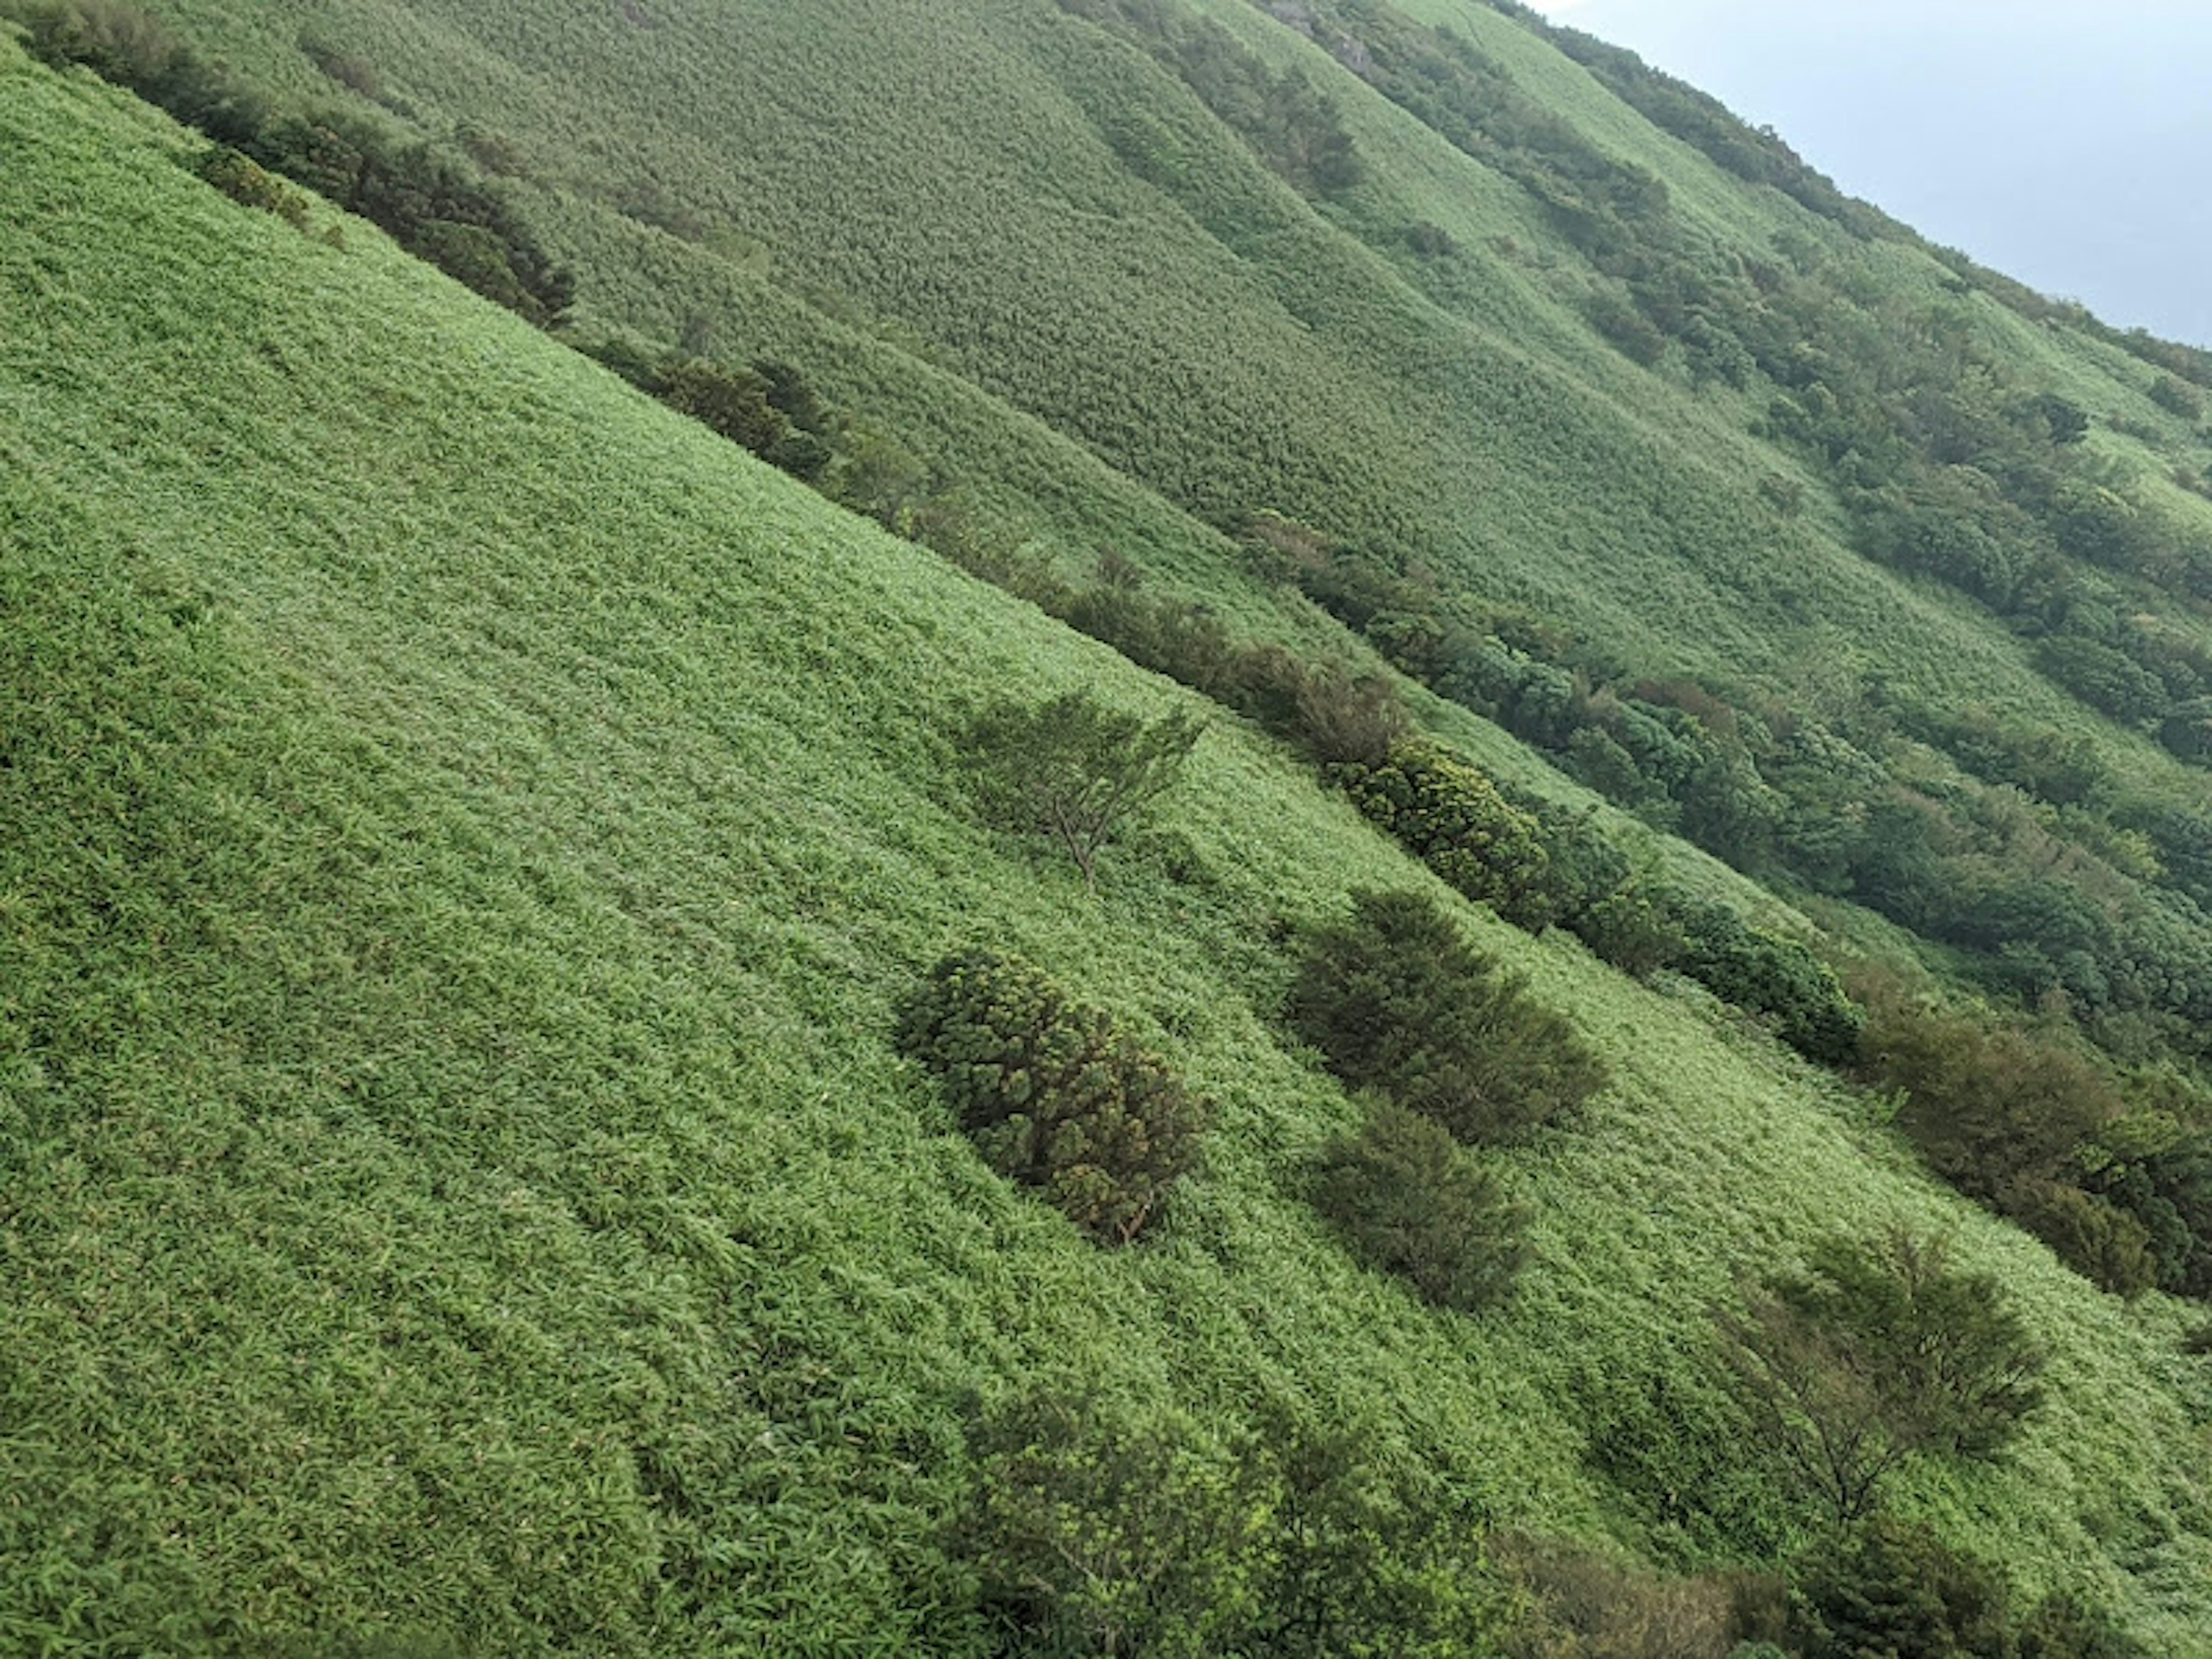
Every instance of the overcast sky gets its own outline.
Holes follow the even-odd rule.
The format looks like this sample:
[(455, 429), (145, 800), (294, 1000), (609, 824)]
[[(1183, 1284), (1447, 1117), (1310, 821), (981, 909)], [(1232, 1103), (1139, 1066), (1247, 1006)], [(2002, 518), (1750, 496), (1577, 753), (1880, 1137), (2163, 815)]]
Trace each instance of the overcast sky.
[(2081, 299), (2106, 320), (2212, 347), (2212, 0), (1532, 0), (1553, 18), (1633, 49), (1651, 63), (1711, 93), (1753, 125), (1771, 124), (1813, 165), (1920, 231), (2047, 293)]

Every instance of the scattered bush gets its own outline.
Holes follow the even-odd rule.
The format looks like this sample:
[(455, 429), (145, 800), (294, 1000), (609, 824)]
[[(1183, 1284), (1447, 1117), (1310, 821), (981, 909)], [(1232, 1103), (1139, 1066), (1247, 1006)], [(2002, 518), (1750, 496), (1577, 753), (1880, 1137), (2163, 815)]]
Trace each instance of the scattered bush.
[(1171, 1075), (1164, 1062), (1120, 1033), (1104, 1012), (1073, 1003), (1046, 974), (1026, 961), (978, 951), (948, 956), (902, 1008), (896, 1037), (900, 1050), (936, 1072), (966, 1132), (991, 1165), (1010, 1179), (1040, 1190), (1079, 1225), (1105, 1242), (1126, 1244), (1158, 1221), (1168, 1189), (1194, 1164), (1206, 1109)]
[(1681, 916), (1685, 941), (1680, 969), (1723, 998), (1753, 1012), (1771, 1016), (1781, 1040), (1815, 1061), (1841, 1066), (1856, 1056), (1865, 1014), (1847, 995), (1835, 974), (1804, 945), (1748, 926), (1731, 908), (1717, 903), (1689, 906)]
[(1405, 1276), (1424, 1299), (1437, 1306), (1472, 1313), (1504, 1297), (1526, 1260), (1528, 1211), (1506, 1196), (1495, 1177), (1475, 1164), (1443, 1127), (1386, 1098), (1372, 1101), (1362, 1128), (1334, 1142), (1323, 1154), (1316, 1189), (1316, 1206), (1361, 1256), (1376, 1267)]
[(1299, 1034), (1322, 1051), (1335, 1073), (1353, 1087), (1371, 1089), (1434, 1120), (1462, 1140), (1477, 1144), (1522, 1132), (1579, 1104), (1605, 1085), (1604, 1069), (1564, 1017), (1531, 999), (1517, 978), (1508, 977), (1463, 940), (1450, 917), (1422, 894), (1368, 891), (1354, 894), (1352, 918), (1314, 934), (1294, 982), (1287, 1015)]
[(1510, 804), (1483, 772), (1429, 744), (1407, 742), (1393, 750), (1383, 765), (1347, 771), (1342, 777), (1347, 793), (1362, 812), (1429, 864), (1445, 882), (1469, 897), (1491, 905), (1503, 918), (1533, 930), (1554, 919), (1545, 838), (1535, 816)]
[(2021, 1627), (2018, 1645), (2019, 1659), (2145, 1659), (2145, 1650), (2116, 1625), (2109, 1613), (2062, 1593), (2045, 1601)]

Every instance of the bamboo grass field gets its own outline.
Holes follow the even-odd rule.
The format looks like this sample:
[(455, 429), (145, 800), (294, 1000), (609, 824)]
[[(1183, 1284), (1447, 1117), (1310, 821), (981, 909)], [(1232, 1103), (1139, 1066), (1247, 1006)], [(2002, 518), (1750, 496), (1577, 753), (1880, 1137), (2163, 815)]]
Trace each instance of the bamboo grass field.
[[(896, 439), (994, 535), (1072, 571), (1110, 549), (1243, 630), (1380, 670), (1390, 651), (1253, 566), (1241, 520), (1265, 508), (1348, 543), (1385, 539), (1449, 594), (1550, 618), (1638, 677), (1692, 676), (1819, 713), (1878, 682), (1937, 708), (1995, 708), (2062, 734), (2143, 803), (2201, 806), (2205, 774), (2148, 721), (2109, 719), (2042, 671), (2039, 647), (1956, 585), (1863, 556), (1829, 464), (1759, 433), (1765, 392), (1634, 363), (1583, 320), (1604, 283), (1528, 192), (1242, 0), (1176, 6), (1328, 91), (1368, 175), (1323, 200), (1270, 171), (1166, 67), (1083, 11), (1035, 0), (888, 5), (175, 0), (158, 14), (282, 97), (335, 96), (302, 39), (374, 63), (385, 108), (445, 136), (467, 118), (523, 155), (514, 199), (578, 282), (574, 319), (549, 335), (316, 198), (304, 234), (194, 176), (204, 141), (89, 72), (46, 68), (0, 30), (0, 1652), (49, 1655), (984, 1655), (1016, 1651), (957, 1525), (977, 1479), (975, 1418), (1046, 1382), (1091, 1395), (1225, 1464), (1283, 1419), (1349, 1431), (1382, 1487), (1423, 1495), (1462, 1540), (1472, 1645), (1356, 1650), (1522, 1654), (1541, 1589), (1514, 1568), (1516, 1540), (1559, 1540), (1657, 1582), (1779, 1574), (1825, 1536), (1731, 1389), (1717, 1311), (1834, 1236), (1941, 1235), (1962, 1268), (1994, 1276), (2047, 1358), (2041, 1404), (2001, 1457), (1913, 1462), (1889, 1500), (2029, 1605), (2072, 1596), (2148, 1655), (2212, 1655), (2212, 1375), (2201, 1300), (2108, 1291), (1929, 1171), (1895, 1126), (1896, 1098), (1810, 1062), (1685, 975), (1626, 974), (1567, 931), (1510, 927), (1390, 840), (1281, 739), (749, 456), (562, 342), (600, 332), (794, 362), (852, 418)], [(1314, 1162), (1365, 1109), (1282, 1019), (1304, 938), (1395, 890), (1422, 892), (1603, 1062), (1605, 1086), (1540, 1129), (1467, 1153), (1534, 1218), (1512, 1295), (1474, 1314), (1439, 1310), (1350, 1252), (1312, 1204)], [(1018, 951), (1132, 1032), (1211, 1107), (1202, 1155), (1150, 1237), (1106, 1249), (988, 1166), (894, 1036), (903, 999), (948, 951)], [(1684, 237), (1719, 248), (1817, 243), (1860, 290), (1911, 294), (2099, 422), (2088, 440), (2145, 519), (2212, 535), (2212, 505), (2172, 477), (2203, 446), (2121, 346), (2008, 311), (1912, 244), (1861, 240), (1659, 131), (1520, 21), (1462, 0), (1404, 0), (1406, 15), (1452, 26), (1605, 151), (1661, 179)], [(1082, 691), (1133, 714), (1206, 720), (1180, 784), (1098, 859), (1097, 894), (1055, 848), (978, 812), (962, 736), (994, 698)], [(1576, 804), (1687, 884), (1785, 930), (1967, 966), (1838, 890), (1745, 875), (1586, 791), (1547, 751), (1405, 680), (1417, 719), (1498, 776)], [(2099, 899), (2175, 915), (2139, 831), (2021, 805)], [(2114, 997), (2113, 1066), (2185, 1070), (2181, 1012)], [(1917, 783), (1967, 798), (1963, 762), (1899, 741)], [(2202, 609), (2168, 594), (2172, 637), (2212, 639)], [(2105, 599), (2150, 605), (2132, 568)], [(1455, 251), (1408, 252), (1416, 220)]]

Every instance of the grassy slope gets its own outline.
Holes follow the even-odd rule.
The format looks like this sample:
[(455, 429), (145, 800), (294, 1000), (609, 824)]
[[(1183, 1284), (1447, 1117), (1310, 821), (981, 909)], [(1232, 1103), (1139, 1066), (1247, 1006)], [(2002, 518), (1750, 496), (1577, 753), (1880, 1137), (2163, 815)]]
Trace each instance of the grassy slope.
[[(1215, 520), (1269, 506), (1352, 536), (1379, 536), (1437, 562), (1477, 592), (1567, 619), (1648, 670), (1732, 678), (1817, 714), (1838, 688), (1877, 674), (1935, 702), (1986, 702), (2087, 734), (2143, 786), (2194, 799), (2197, 783), (2152, 743), (2099, 720), (2031, 670), (2020, 644), (1970, 603), (1869, 566), (1844, 548), (1833, 518), (1782, 519), (1758, 497), (1757, 480), (1798, 465), (1746, 433), (1753, 402), (1639, 370), (1603, 347), (1575, 311), (1589, 273), (1520, 191), (1455, 151), (1243, 0), (1200, 6), (1273, 60), (1299, 63), (1340, 100), (1373, 177), (1344, 207), (1316, 210), (1282, 185), (1151, 60), (1044, 0), (790, 7), (660, 0), (641, 27), (595, 0), (554, 0), (494, 11), (447, 0), (283, 0), (245, 15), (228, 0), (161, 0), (194, 36), (306, 95), (335, 97), (293, 45), (309, 37), (367, 57), (398, 102), (437, 131), (465, 117), (512, 137), (533, 168), (538, 216), (580, 266), (585, 313), (673, 339), (689, 320), (710, 325), (726, 353), (784, 352), (961, 481), (995, 520), (1080, 560), (1108, 541), (1235, 611), (1285, 629), (1203, 530), (1158, 499)], [(1845, 249), (1841, 234), (1771, 191), (1751, 191), (1640, 119), (1533, 34), (1471, 0), (1427, 0), (1415, 13), (1456, 26), (1606, 148), (1656, 173), (1698, 233), (1759, 252), (1784, 233)], [(2022, 324), (1984, 298), (1946, 301), (2029, 368), (2096, 410), (2185, 436), (2144, 397), (2150, 373), (2109, 348)], [(1946, 300), (1927, 256), (1887, 244), (1856, 253), (1871, 283)], [(689, 243), (611, 211), (652, 186), (699, 215), (703, 234)], [(1463, 244), (1448, 274), (1422, 270), (1399, 239), (1417, 218), (1443, 226)], [(1123, 476), (1037, 440), (1042, 422)], [(2096, 441), (2141, 464), (2141, 446), (2106, 432)], [(2174, 511), (2201, 514), (2206, 504), (2159, 485)]]
[[(1701, 1379), (1705, 1307), (1735, 1271), (1838, 1224), (1955, 1225), (1970, 1261), (2003, 1271), (2059, 1355), (2054, 1402), (2016, 1463), (1914, 1498), (2033, 1585), (2084, 1574), (2179, 1655), (2211, 1623), (2199, 1380), (2185, 1382), (2160, 1305), (2130, 1313), (1917, 1176), (1819, 1079), (1700, 1012), (1465, 910), (1466, 922), (1603, 1043), (1620, 1081), (1583, 1122), (1506, 1161), (1541, 1206), (1541, 1261), (1512, 1310), (1477, 1322), (1432, 1316), (1345, 1261), (1296, 1200), (1300, 1161), (1348, 1108), (1264, 1019), (1285, 975), (1270, 927), (1333, 911), (1352, 884), (1425, 879), (1267, 745), (1230, 726), (1209, 737), (1168, 836), (1115, 859), (1100, 908), (1039, 848), (979, 833), (949, 777), (945, 737), (965, 701), (1005, 685), (1091, 683), (1139, 708), (1176, 695), (1017, 605), (830, 509), (349, 228), (341, 252), (232, 206), (179, 172), (129, 112), (0, 56), (0, 452), (4, 739), (0, 793), (0, 1640), (64, 1652), (241, 1645), (252, 1632), (414, 1626), (495, 1652), (965, 1651), (961, 1587), (933, 1542), (957, 1474), (956, 1400), (1055, 1364), (1232, 1420), (1260, 1388), (1376, 1429), (1379, 1455), (1431, 1457), (1498, 1521), (1699, 1550), (1702, 1507), (1771, 1521), (1756, 1470), (1694, 1465), (1716, 1407)], [(1211, 1166), (1158, 1249), (1103, 1255), (983, 1172), (884, 1040), (894, 999), (938, 951), (974, 933), (1020, 945), (1148, 1031), (1221, 1105)], [(1681, 1514), (1627, 1510), (1586, 1453), (1690, 1458)]]

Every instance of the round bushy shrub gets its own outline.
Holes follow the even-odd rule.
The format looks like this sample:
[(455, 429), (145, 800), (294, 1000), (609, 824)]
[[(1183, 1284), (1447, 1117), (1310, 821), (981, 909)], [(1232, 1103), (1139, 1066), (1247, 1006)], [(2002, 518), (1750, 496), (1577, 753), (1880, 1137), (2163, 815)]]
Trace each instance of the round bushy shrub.
[(1491, 905), (1503, 918), (1534, 931), (1555, 919), (1556, 906), (1542, 828), (1534, 814), (1511, 804), (1481, 770), (1431, 744), (1410, 741), (1396, 746), (1380, 767), (1348, 769), (1342, 781), (1351, 799), (1362, 812), (1428, 863), (1446, 883), (1469, 897)]
[(1686, 943), (1680, 963), (1683, 971), (1723, 999), (1753, 1012), (1770, 1016), (1780, 1039), (1810, 1059), (1829, 1065), (1844, 1065), (1856, 1057), (1866, 1013), (1846, 994), (1834, 972), (1803, 944), (1749, 926), (1725, 904), (1692, 905), (1682, 918)]
[(1424, 1299), (1437, 1306), (1471, 1312), (1504, 1298), (1526, 1260), (1528, 1212), (1437, 1123), (1388, 1100), (1376, 1099), (1360, 1130), (1340, 1138), (1324, 1152), (1316, 1189), (1316, 1205), (1363, 1258), (1379, 1268), (1403, 1275)]
[(899, 1048), (937, 1073), (965, 1131), (995, 1170), (1018, 1182), (1041, 1190), (1078, 1224), (1107, 1243), (1128, 1243), (1158, 1219), (1166, 1190), (1194, 1164), (1206, 1110), (1157, 1057), (1115, 1030), (1105, 1012), (1072, 1002), (1044, 971), (1020, 958), (976, 950), (942, 959), (903, 1008), (898, 1031)]

